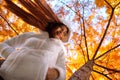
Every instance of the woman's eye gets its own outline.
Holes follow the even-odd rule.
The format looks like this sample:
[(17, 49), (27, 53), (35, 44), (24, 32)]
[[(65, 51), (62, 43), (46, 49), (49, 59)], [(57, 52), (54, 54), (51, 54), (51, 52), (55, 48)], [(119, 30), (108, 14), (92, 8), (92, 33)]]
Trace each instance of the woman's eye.
[(59, 35), (61, 33), (58, 31), (54, 34)]
[(62, 31), (58, 31), (57, 33), (58, 35), (62, 33)]
[(64, 33), (64, 37), (65, 36), (68, 34), (66, 30)]
[(65, 32), (64, 35), (65, 36), (68, 34)]

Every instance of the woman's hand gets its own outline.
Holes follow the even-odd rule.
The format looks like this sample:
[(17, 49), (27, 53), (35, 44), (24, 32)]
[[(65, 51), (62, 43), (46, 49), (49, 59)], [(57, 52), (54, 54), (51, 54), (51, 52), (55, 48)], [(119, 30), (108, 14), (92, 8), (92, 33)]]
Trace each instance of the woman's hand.
[(59, 77), (59, 73), (57, 69), (53, 68), (48, 68), (48, 71), (46, 76), (46, 80), (55, 80)]

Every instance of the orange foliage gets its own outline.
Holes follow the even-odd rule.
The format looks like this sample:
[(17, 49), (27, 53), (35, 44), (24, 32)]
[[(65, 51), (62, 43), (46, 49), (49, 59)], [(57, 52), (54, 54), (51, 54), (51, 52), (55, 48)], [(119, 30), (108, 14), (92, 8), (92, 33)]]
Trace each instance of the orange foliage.
[[(70, 53), (68, 53), (66, 57), (67, 61), (66, 63), (67, 75), (66, 74), (67, 79), (66, 80), (70, 79), (69, 78), (74, 72), (75, 71), (87, 62), (88, 58), (87, 57), (87, 53), (86, 49), (84, 32), (83, 29), (85, 25), (85, 30), (87, 45), (89, 56), (91, 60), (93, 56), (97, 47), (98, 47), (100, 41), (103, 35), (105, 30), (105, 26), (108, 22), (109, 17), (111, 13), (111, 9), (110, 6), (108, 6), (104, 0), (95, 0), (94, 5), (96, 5), (96, 7), (92, 9), (92, 14), (87, 17), (87, 19), (84, 19), (85, 24), (81, 23), (79, 23), (79, 25), (78, 29), (82, 30), (79, 32), (73, 32), (73, 35), (71, 39), (73, 42), (74, 43), (69, 43), (69, 45), (66, 45)], [(10, 24), (13, 28), (12, 30), (10, 27), (4, 19), (0, 17), (0, 42), (17, 35), (14, 31), (14, 30), (19, 34), (26, 32), (30, 32), (30, 31), (34, 32), (38, 32), (38, 29), (24, 22), (18, 17), (4, 8), (3, 6), (4, 2), (4, 0), (2, 0), (0, 3), (0, 13), (3, 17), (7, 19)], [(117, 6), (115, 10), (114, 15), (111, 21), (111, 24), (109, 28), (105, 38), (100, 48), (96, 57), (100, 56), (101, 55), (108, 50), (120, 43), (120, 22), (117, 21), (120, 20), (120, 5)], [(95, 62), (101, 65), (109, 68), (116, 69), (120, 70), (120, 48), (116, 48), (116, 49), (103, 56), (97, 60)], [(106, 5), (107, 19), (105, 19), (104, 20), (103, 15), (96, 17), (95, 15), (97, 14), (96, 10), (101, 8), (105, 7)], [(109, 80), (102, 75), (92, 72), (92, 77), (91, 75), (90, 80), (99, 80)], [(69, 15), (70, 12), (67, 10), (65, 10), (65, 7), (61, 6), (58, 11), (56, 15), (65, 16)], [(117, 78), (116, 80), (120, 80), (120, 73), (115, 73), (110, 75), (109, 76), (113, 79), (111, 80), (115, 80), (115, 78)], [(83, 15), (80, 13), (79, 12), (79, 16), (76, 14), (73, 19), (74, 22), (79, 22), (81, 19)], [(107, 73), (110, 72), (106, 70), (97, 66), (95, 66), (92, 68), (103, 73)], [(105, 0), (108, 1), (113, 7), (120, 2), (119, 0)], [(80, 7), (81, 5), (76, 2), (76, 7), (79, 6)], [(13, 0), (16, 4), (18, 3), (17, 1), (19, 0)], [(68, 5), (71, 8), (74, 6)], [(10, 21), (11, 19), (11, 18), (15, 21)], [(76, 12), (78, 13), (78, 9)], [(94, 23), (96, 21), (95, 25)], [(89, 3), (88, 1), (87, 3)], [(93, 19), (93, 22), (92, 21)]]

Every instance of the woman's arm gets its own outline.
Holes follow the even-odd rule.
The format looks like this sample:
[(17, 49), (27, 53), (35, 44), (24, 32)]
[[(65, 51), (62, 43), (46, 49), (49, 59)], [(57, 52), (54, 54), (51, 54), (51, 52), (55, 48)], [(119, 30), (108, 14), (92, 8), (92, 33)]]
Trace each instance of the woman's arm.
[(21, 46), (25, 41), (32, 33), (25, 33), (23, 34), (22, 34), (12, 38), (1, 43), (0, 44), (0, 54), (3, 58), (7, 58), (9, 54), (16, 50), (17, 48), (21, 47)]
[[(51, 74), (51, 73), (55, 75), (53, 76), (52, 74), (51, 76), (52, 77), (54, 77), (54, 79), (47, 79), (50, 80), (65, 80), (66, 78), (66, 74), (65, 61), (65, 54), (63, 50), (62, 49), (60, 53), (59, 53), (57, 61), (55, 67), (51, 69), (50, 73)], [(48, 71), (49, 73), (49, 68)], [(48, 76), (49, 76), (51, 75), (47, 75)]]
[(56, 64), (55, 68), (59, 71), (59, 77), (55, 80), (65, 80), (66, 78), (66, 73), (65, 60), (65, 54), (64, 50), (61, 50), (61, 52), (59, 54)]
[(7, 58), (9, 54), (13, 52), (15, 49), (7, 44), (3, 42), (4, 43), (0, 43), (0, 54), (3, 58)]
[(56, 64), (57, 65), (53, 68), (49, 68), (46, 76), (46, 80), (65, 80), (66, 78), (66, 74), (65, 61), (65, 54), (63, 50), (59, 53), (58, 58)]

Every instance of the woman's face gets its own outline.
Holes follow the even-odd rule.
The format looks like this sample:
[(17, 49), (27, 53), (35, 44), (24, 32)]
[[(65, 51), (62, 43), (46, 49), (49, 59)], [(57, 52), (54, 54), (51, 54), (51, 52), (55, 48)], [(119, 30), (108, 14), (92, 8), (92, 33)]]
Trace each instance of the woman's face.
[(52, 31), (53, 37), (61, 40), (64, 41), (67, 39), (68, 34), (68, 30), (66, 26), (61, 26), (63, 27), (58, 27)]

